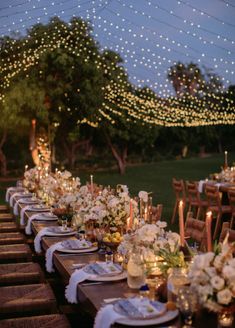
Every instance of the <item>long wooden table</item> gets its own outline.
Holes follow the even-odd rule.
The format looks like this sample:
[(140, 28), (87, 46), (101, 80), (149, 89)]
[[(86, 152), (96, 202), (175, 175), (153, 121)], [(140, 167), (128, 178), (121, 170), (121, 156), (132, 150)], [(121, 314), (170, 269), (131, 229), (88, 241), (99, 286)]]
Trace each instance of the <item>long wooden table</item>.
[[(77, 289), (77, 295), (79, 303), (79, 307), (82, 306), (94, 317), (104, 301), (104, 299), (130, 296), (138, 294), (138, 291), (134, 291), (128, 287), (126, 280), (115, 282), (107, 282), (98, 284), (94, 284), (91, 282), (86, 282), (78, 284)], [(62, 278), (64, 285), (68, 284), (70, 277), (74, 270), (73, 264), (84, 263), (88, 263), (99, 260), (104, 260), (104, 255), (97, 252), (90, 254), (67, 254), (55, 251), (53, 255), (53, 260), (54, 266)], [(217, 326), (216, 321), (216, 316), (203, 311), (196, 313), (193, 327), (198, 328), (214, 328)], [(62, 240), (62, 239), (75, 238), (66, 236), (56, 237), (44, 236), (46, 237), (42, 237), (42, 248), (44, 252), (53, 244)], [(56, 221), (46, 222), (32, 221), (32, 231), (35, 236), (42, 228), (50, 226), (56, 226), (58, 225)], [(182, 321), (179, 315), (175, 319), (160, 325), (148, 326), (149, 327), (175, 327), (177, 328), (182, 327)], [(28, 218), (36, 212), (25, 211), (25, 221), (27, 222)], [(19, 209), (23, 208), (26, 204), (19, 204)], [(121, 325), (114, 324), (115, 327), (120, 327)]]

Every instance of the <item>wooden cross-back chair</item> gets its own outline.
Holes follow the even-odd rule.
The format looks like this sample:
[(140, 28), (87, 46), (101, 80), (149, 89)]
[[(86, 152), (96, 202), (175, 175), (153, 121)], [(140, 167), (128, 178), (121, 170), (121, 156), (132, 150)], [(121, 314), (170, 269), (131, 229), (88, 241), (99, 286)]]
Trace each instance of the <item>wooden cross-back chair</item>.
[(175, 195), (175, 202), (172, 216), (171, 221), (172, 225), (175, 221), (176, 215), (177, 213), (180, 200), (182, 200), (184, 203), (184, 209), (188, 201), (186, 197), (185, 187), (184, 182), (181, 178), (181, 180), (178, 180), (174, 178), (172, 180), (172, 184)]
[(228, 189), (227, 196), (228, 194), (229, 203), (231, 207), (231, 214), (232, 212), (231, 216), (230, 225), (230, 229), (233, 229), (234, 228), (235, 216), (235, 189)]
[(189, 205), (188, 212), (195, 210), (195, 217), (196, 219), (200, 219), (201, 214), (205, 214), (205, 211), (208, 206), (208, 201), (206, 200), (201, 199), (200, 193), (198, 189), (198, 183), (195, 181), (191, 181), (193, 182), (186, 181), (186, 187)]
[(201, 251), (206, 251), (207, 244), (206, 227), (205, 221), (199, 220), (192, 217), (192, 212), (188, 212), (187, 215), (187, 217), (185, 223), (185, 238), (187, 239), (191, 239), (197, 243), (198, 243), (200, 252)]
[(214, 217), (214, 213), (216, 216), (216, 222), (213, 237), (214, 240), (218, 236), (222, 221), (222, 216), (225, 214), (231, 214), (231, 206), (229, 205), (222, 205), (221, 200), (221, 196), (218, 187), (214, 185), (206, 184), (205, 187), (205, 193), (207, 197), (208, 203), (208, 211), (211, 211)]
[(227, 236), (227, 232), (229, 234), (228, 237), (228, 242), (235, 242), (235, 230), (229, 228), (229, 222), (224, 222), (222, 226), (221, 235), (220, 233), (219, 241), (222, 242), (223, 242), (225, 238)]

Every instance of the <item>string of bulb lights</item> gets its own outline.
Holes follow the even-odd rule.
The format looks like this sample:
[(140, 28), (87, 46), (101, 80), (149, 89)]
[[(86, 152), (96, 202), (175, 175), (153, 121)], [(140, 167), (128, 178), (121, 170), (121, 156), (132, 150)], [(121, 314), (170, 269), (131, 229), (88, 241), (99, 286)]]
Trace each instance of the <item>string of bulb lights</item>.
[[(123, 89), (123, 84), (112, 83), (106, 88), (105, 100), (96, 120), (91, 121), (86, 118), (78, 122), (97, 127), (103, 118), (115, 125), (115, 118), (125, 113), (128, 119), (141, 121), (145, 124), (172, 126), (193, 126), (217, 124), (235, 124), (235, 107), (233, 102), (226, 97), (215, 100), (217, 95), (211, 95), (200, 100), (193, 97), (189, 105), (189, 97), (177, 100), (173, 95), (172, 87), (167, 77), (172, 66), (176, 65), (180, 57), (182, 62), (193, 62), (215, 70), (224, 84), (221, 91), (226, 91), (227, 86), (233, 84), (234, 74), (234, 65), (235, 43), (231, 36), (231, 31), (235, 31), (235, 25), (214, 15), (188, 1), (174, 1), (174, 10), (166, 8), (163, 1), (144, 0), (145, 5), (141, 11), (136, 1), (110, 0), (82, 1), (68, 0), (61, 1), (27, 0), (1, 8), (0, 20), (7, 19), (7, 23), (1, 24), (0, 29), (1, 33), (22, 32), (29, 24), (43, 22), (47, 17), (57, 16), (67, 22), (72, 16), (78, 16), (85, 20), (89, 20), (94, 38), (101, 43), (100, 51), (109, 49), (120, 53), (124, 61), (124, 68), (137, 89), (146, 86), (156, 91), (159, 98), (152, 100), (142, 93), (142, 98)], [(9, 66), (10, 58), (1, 60), (1, 70), (4, 75), (2, 86), (3, 91), (0, 95), (0, 100), (4, 101), (4, 90), (8, 89), (14, 77), (23, 70), (26, 75), (30, 68), (38, 64), (41, 55), (48, 50), (53, 51), (61, 46), (66, 48), (72, 53), (76, 52), (78, 57), (82, 50), (70, 42), (69, 38), (63, 37), (61, 31), (54, 31), (52, 38), (46, 36), (39, 46), (33, 49), (26, 49)], [(225, 36), (224, 31), (218, 33), (196, 22), (196, 14), (215, 23), (230, 29), (229, 34)], [(177, 13), (177, 8), (187, 7), (195, 17), (184, 18), (182, 12)], [(156, 15), (157, 9), (170, 18), (164, 21)], [(216, 0), (227, 8), (232, 7), (230, 3), (222, 0)], [(154, 26), (153, 22), (159, 26), (165, 26), (164, 33)], [(104, 67), (102, 60), (97, 60), (97, 67)], [(177, 38), (166, 29), (174, 30)], [(193, 44), (195, 38), (200, 46)], [(170, 16), (176, 19), (172, 24)], [(115, 110), (118, 104), (120, 111)], [(225, 103), (225, 109), (220, 112)], [(8, 21), (10, 16), (13, 22)], [(178, 20), (182, 25), (177, 25)], [(90, 60), (88, 54), (86, 60)]]

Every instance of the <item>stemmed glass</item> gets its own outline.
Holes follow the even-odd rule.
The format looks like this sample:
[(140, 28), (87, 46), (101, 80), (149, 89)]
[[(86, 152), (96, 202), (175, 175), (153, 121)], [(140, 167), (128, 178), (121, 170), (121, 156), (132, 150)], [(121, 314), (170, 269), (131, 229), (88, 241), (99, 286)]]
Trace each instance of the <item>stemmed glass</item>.
[(195, 312), (197, 309), (197, 303), (198, 303), (196, 291), (191, 288), (188, 286), (181, 286), (178, 291), (177, 302), (177, 306), (179, 309), (183, 317), (184, 321), (184, 326), (182, 327), (187, 328), (192, 327), (193, 316)]

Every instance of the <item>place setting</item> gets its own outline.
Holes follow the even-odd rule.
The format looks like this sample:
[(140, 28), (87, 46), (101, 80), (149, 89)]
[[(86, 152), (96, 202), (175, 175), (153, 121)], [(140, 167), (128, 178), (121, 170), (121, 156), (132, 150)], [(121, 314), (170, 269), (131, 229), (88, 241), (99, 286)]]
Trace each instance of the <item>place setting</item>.
[(99, 311), (95, 319), (95, 323), (94, 328), (108, 328), (115, 322), (123, 325), (130, 326), (147, 326), (159, 324), (167, 322), (177, 317), (180, 312), (176, 309), (172, 310), (168, 309), (166, 304), (158, 301), (153, 301), (146, 297), (142, 297), (137, 295), (137, 296), (125, 298), (111, 299), (109, 302), (109, 299), (104, 300), (104, 305)]
[(77, 294), (76, 290), (77, 284), (81, 283), (86, 280), (91, 281), (103, 283), (101, 282), (111, 282), (123, 280), (127, 278), (127, 273), (122, 266), (113, 262), (99, 261), (96, 262), (90, 263), (85, 265), (81, 264), (73, 264), (80, 268), (75, 270), (70, 277), (69, 283), (66, 288), (65, 295), (67, 300), (71, 303), (77, 303)]

